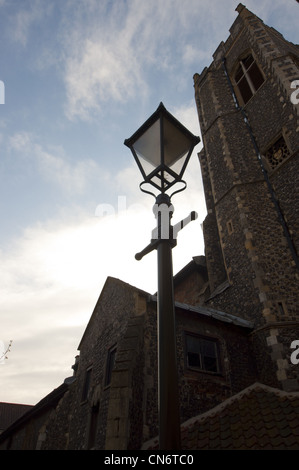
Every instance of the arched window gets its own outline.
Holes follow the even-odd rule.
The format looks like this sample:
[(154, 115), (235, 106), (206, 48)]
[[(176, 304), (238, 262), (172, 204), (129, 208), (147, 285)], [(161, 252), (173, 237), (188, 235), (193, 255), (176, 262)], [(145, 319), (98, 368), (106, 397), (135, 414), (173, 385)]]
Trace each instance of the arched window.
[(235, 83), (238, 89), (244, 104), (246, 104), (249, 100), (256, 92), (262, 84), (264, 82), (264, 78), (261, 72), (252, 55), (250, 54), (244, 58), (240, 59), (237, 69), (234, 76)]

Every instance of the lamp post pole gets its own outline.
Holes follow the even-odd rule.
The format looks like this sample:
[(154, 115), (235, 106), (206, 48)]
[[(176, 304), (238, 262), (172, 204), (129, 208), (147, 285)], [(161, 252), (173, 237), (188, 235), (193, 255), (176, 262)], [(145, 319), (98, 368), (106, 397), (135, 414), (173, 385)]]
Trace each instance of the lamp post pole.
[(180, 426), (179, 405), (178, 382), (177, 376), (175, 324), (175, 314), (173, 300), (172, 261), (171, 245), (165, 239), (159, 243), (157, 250), (158, 266), (158, 333), (159, 387), (159, 422), (160, 430), (159, 441), (160, 449), (167, 450), (176, 450), (180, 449)]
[[(172, 211), (167, 211), (168, 221), (164, 220), (168, 226), (164, 227), (169, 234), (168, 238), (161, 238), (161, 233), (164, 228), (160, 228), (163, 222), (157, 198), (158, 210), (158, 230), (160, 237), (158, 241), (157, 248), (158, 280), (158, 349), (159, 405), (159, 448), (165, 450), (176, 450), (180, 449), (180, 415), (177, 366), (176, 341), (176, 329), (173, 279), (172, 256), (172, 248), (175, 244), (173, 239), (172, 228), (170, 222)], [(170, 205), (170, 197), (168, 202)]]

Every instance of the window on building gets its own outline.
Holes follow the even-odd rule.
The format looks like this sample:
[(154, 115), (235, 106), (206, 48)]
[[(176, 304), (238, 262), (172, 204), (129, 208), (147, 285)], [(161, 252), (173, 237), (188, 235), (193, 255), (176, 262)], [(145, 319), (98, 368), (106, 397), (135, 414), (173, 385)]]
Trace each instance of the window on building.
[(110, 384), (111, 380), (112, 371), (114, 366), (116, 353), (116, 346), (115, 346), (110, 349), (109, 349), (108, 353), (106, 366), (105, 383), (104, 385), (107, 386)]
[(276, 168), (278, 166), (291, 155), (291, 153), (283, 137), (282, 135), (273, 145), (272, 144), (264, 154), (269, 165), (272, 170)]
[(286, 314), (286, 308), (284, 302), (281, 301), (277, 303), (278, 309), (280, 315), (283, 316)]
[(91, 411), (90, 422), (88, 440), (88, 449), (92, 449), (95, 447), (96, 439), (97, 427), (98, 423), (99, 409), (99, 404), (97, 403), (96, 405), (92, 407)]
[(234, 231), (233, 225), (231, 220), (230, 219), (227, 223), (227, 227), (228, 233), (230, 236)]
[(239, 61), (239, 65), (236, 72), (234, 77), (236, 85), (239, 91), (243, 101), (245, 105), (249, 100), (256, 92), (260, 87), (264, 81), (263, 76), (259, 68), (252, 55), (250, 54)]
[(208, 372), (213, 372), (220, 373), (220, 363), (218, 341), (214, 339), (199, 336), (191, 334), (186, 334), (186, 360), (188, 368), (196, 369)]
[(86, 401), (87, 400), (90, 387), (91, 381), (92, 368), (88, 368), (86, 371), (85, 376), (83, 389), (82, 396), (82, 401)]

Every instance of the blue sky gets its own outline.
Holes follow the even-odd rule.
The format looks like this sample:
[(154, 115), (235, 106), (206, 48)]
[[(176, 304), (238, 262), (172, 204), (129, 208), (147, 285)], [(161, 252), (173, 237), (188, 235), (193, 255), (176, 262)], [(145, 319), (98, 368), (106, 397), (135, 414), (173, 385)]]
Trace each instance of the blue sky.
[[(0, 365), (1, 382), (0, 401), (35, 404), (73, 372), (71, 368), (80, 340), (106, 278), (112, 275), (152, 293), (156, 288), (156, 255), (152, 253), (138, 263), (133, 256), (148, 243), (155, 221), (152, 211), (153, 200), (139, 191), (140, 176), (129, 150), (122, 144), (155, 110), (160, 102), (196, 135), (200, 133), (194, 100), (193, 75), (211, 63), (213, 53), (220, 42), (228, 37), (230, 27), (237, 15), (235, 9), (239, 2), (232, 0), (98, 0), (0, 0), (0, 80), (5, 84), (5, 104), (0, 104), (0, 214), (1, 218), (0, 247), (0, 275), (1, 285), (0, 308), (0, 340), (6, 345), (13, 339), (11, 351), (5, 363)], [(200, 225), (205, 216), (205, 209), (200, 170), (196, 155), (199, 145), (193, 155), (186, 173), (188, 188), (174, 199), (174, 223), (196, 209), (200, 217), (179, 234), (178, 245), (173, 251), (175, 273), (204, 250)], [(298, 18), (298, 3), (294, 0), (247, 0), (246, 6), (291, 41), (297, 42)]]

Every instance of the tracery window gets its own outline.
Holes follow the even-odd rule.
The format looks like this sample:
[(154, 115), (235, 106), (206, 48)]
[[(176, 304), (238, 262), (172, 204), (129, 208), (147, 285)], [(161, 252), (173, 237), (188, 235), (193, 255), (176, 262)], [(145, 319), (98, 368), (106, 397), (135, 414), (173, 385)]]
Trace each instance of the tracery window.
[(245, 105), (249, 100), (256, 92), (264, 82), (264, 78), (256, 62), (251, 54), (249, 54), (244, 58), (239, 60), (239, 65), (236, 72), (234, 76), (235, 83), (239, 91), (243, 101)]
[(273, 170), (289, 157), (291, 153), (282, 135), (272, 146), (268, 148), (268, 149), (264, 154), (269, 165), (272, 170)]

